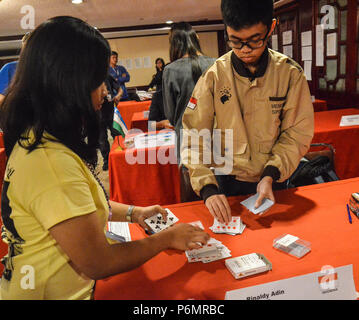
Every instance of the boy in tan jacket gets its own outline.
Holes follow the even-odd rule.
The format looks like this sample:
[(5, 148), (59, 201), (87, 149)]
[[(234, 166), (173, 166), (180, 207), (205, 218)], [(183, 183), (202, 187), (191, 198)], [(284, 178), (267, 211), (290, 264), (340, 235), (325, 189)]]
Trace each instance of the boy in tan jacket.
[(275, 201), (273, 189), (283, 188), (283, 183), (290, 177), (309, 148), (314, 132), (314, 115), (309, 88), (302, 69), (297, 63), (288, 57), (268, 48), (267, 44), (277, 22), (273, 17), (273, 0), (254, 1), (250, 0), (222, 0), (221, 9), (228, 39), (227, 43), (232, 50), (217, 60), (214, 64), (198, 81), (183, 117), (183, 126), (181, 152), (181, 163), (188, 169), (193, 190), (202, 197), (211, 214), (221, 222), (231, 221), (231, 210), (226, 197), (233, 195), (259, 193), (255, 207), (259, 206), (265, 198)]

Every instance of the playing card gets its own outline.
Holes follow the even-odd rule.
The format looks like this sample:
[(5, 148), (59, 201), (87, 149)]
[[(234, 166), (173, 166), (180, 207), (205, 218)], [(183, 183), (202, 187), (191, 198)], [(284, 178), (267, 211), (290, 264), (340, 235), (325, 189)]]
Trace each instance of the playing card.
[(210, 238), (206, 245), (198, 249), (188, 250), (185, 252), (189, 263), (196, 262), (200, 262), (207, 263), (221, 259), (231, 257), (231, 252), (223, 243), (216, 239)]
[(198, 262), (203, 260), (204, 259), (211, 259), (216, 258), (220, 255), (220, 251), (219, 250), (215, 244), (208, 243), (208, 244), (201, 247), (202, 248), (188, 250), (185, 252), (189, 262)]
[(226, 258), (231, 257), (231, 255), (230, 251), (227, 247), (223, 247), (220, 251), (220, 255), (217, 257), (205, 259), (201, 262), (206, 263), (207, 263), (218, 260)]
[(248, 210), (255, 214), (260, 214), (271, 207), (274, 203), (272, 200), (265, 198), (262, 202), (262, 203), (259, 207), (255, 209), (254, 207), (255, 203), (259, 196), (258, 192), (257, 194), (254, 195), (241, 202), (241, 204), (245, 206)]
[(196, 221), (188, 223), (190, 224), (197, 227), (202, 228), (200, 229), (204, 230), (204, 227), (202, 223), (200, 222), (202, 221)]
[(214, 223), (212, 227), (209, 228), (215, 233), (224, 233), (232, 235), (234, 235), (242, 233), (245, 227), (240, 218), (241, 217), (232, 217), (232, 218), (231, 222), (227, 223), (221, 223), (216, 219), (214, 219)]
[(151, 217), (144, 220), (145, 222), (151, 229), (154, 233), (157, 233), (167, 228), (175, 223), (180, 220), (170, 211), (170, 210), (166, 208), (167, 213), (168, 213), (167, 217), (167, 221), (164, 221), (164, 220), (161, 214), (156, 214)]

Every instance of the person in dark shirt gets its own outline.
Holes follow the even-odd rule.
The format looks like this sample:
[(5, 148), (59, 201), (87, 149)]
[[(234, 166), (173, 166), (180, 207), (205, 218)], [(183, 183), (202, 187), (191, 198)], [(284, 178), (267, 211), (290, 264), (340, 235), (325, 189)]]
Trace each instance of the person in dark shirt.
[(155, 122), (155, 126), (151, 127), (152, 130), (167, 129), (174, 129), (174, 128), (170, 123), (168, 119), (167, 120), (164, 112), (163, 101), (162, 89), (154, 93), (152, 99), (149, 112), (149, 116), (148, 120), (154, 122)]
[(156, 90), (161, 90), (162, 86), (162, 78), (163, 70), (165, 66), (165, 63), (163, 59), (161, 58), (157, 58), (155, 62), (156, 68), (156, 72), (155, 76), (154, 74), (151, 82), (149, 85), (149, 89), (156, 87)]
[(118, 131), (113, 128), (113, 124), (114, 110), (115, 105), (121, 98), (123, 92), (121, 87), (119, 87), (117, 82), (115, 78), (109, 72), (108, 74), (105, 83), (108, 94), (104, 99), (104, 102), (99, 112), (100, 114), (100, 132), (99, 141), (100, 151), (103, 158), (103, 171), (108, 171), (108, 158), (110, 150), (110, 145), (108, 139), (108, 128), (110, 132), (113, 139), (120, 134)]

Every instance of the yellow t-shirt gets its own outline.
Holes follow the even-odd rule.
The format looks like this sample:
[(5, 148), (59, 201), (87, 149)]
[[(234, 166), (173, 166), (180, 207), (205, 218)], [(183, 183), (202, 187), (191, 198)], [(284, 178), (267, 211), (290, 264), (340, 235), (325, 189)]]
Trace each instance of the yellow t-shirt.
[(4, 260), (5, 268), (1, 281), (1, 299), (91, 299), (95, 282), (77, 273), (69, 264), (69, 259), (49, 232), (50, 227), (71, 218), (91, 213), (96, 211), (105, 230), (108, 217), (108, 206), (103, 190), (81, 159), (72, 151), (61, 143), (50, 141), (45, 137), (52, 137), (45, 133), (42, 145), (30, 153), (25, 149), (16, 144), (8, 160), (2, 194), (2, 208), (3, 232), (2, 237), (9, 242), (9, 251)]

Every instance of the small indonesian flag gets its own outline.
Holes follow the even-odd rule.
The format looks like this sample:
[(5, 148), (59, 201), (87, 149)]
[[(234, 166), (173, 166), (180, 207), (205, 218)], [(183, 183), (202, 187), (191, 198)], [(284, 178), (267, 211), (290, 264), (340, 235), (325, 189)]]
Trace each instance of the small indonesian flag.
[(192, 98), (190, 99), (188, 104), (187, 107), (193, 110), (196, 108), (197, 104), (197, 99), (194, 98), (194, 97), (190, 97)]

